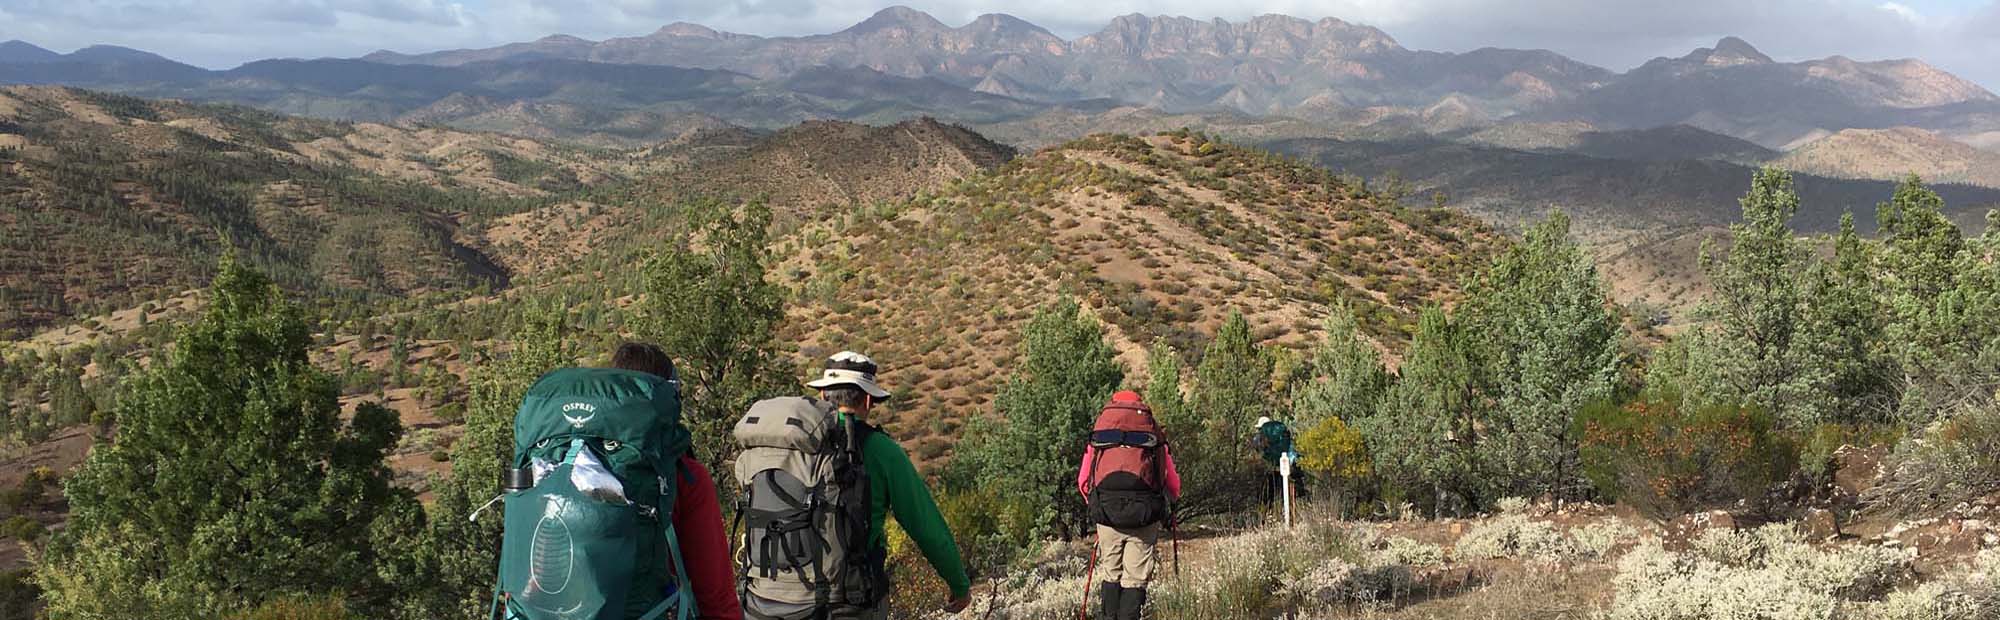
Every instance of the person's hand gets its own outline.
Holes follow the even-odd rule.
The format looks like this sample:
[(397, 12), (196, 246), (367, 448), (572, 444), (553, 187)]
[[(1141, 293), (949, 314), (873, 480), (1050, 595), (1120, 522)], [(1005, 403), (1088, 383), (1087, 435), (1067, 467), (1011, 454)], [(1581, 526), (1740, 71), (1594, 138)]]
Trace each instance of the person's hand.
[(947, 602), (942, 609), (946, 613), (957, 613), (966, 609), (971, 604), (971, 596), (968, 592), (968, 594), (955, 598)]

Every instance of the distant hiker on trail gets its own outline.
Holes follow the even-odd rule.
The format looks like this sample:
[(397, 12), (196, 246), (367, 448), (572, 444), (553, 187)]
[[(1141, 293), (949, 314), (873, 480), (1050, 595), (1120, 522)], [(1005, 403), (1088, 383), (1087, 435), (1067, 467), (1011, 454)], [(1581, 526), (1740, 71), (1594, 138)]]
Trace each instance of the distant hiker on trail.
[(1268, 509), (1278, 501), (1284, 491), (1284, 484), (1290, 468), (1288, 460), (1296, 460), (1291, 430), (1285, 423), (1266, 417), (1260, 417), (1254, 424), (1254, 433), (1250, 444), (1257, 450), (1270, 469), (1262, 496), (1263, 506)]
[(613, 368), (566, 368), (547, 373), (529, 388), (515, 417), (513, 458), (504, 471), (505, 503), (501, 559), (491, 618), (498, 620), (738, 620), (743, 616), (733, 593), (728, 543), (712, 478), (690, 455), (691, 435), (681, 422), (680, 392), (671, 361), (655, 346), (628, 342), (613, 354)]
[(1076, 482), (1086, 502), (1088, 515), (1096, 524), (1097, 543), (1093, 565), (1102, 564), (1105, 576), (1099, 581), (1100, 617), (1111, 620), (1137, 620), (1147, 598), (1146, 589), (1158, 561), (1157, 542), (1162, 526), (1172, 522), (1170, 503), (1179, 498), (1181, 482), (1164, 436), (1150, 410), (1135, 391), (1119, 391), (1107, 403), (1094, 424)]
[[(673, 520), (688, 578), (693, 590), (700, 620), (742, 620), (743, 613), (737, 596), (729, 541), (720, 507), (719, 496), (710, 472), (694, 456), (691, 450), (682, 454), (679, 460), (683, 475), (675, 498)], [(615, 368), (645, 372), (668, 380), (678, 380), (671, 358), (656, 345), (641, 343), (624, 343), (614, 353), (610, 364)]]
[(887, 620), (889, 613), (886, 519), (891, 513), (951, 590), (943, 611), (958, 613), (970, 604), (970, 582), (953, 536), (924, 481), (900, 445), (866, 419), (873, 406), (892, 396), (876, 383), (877, 365), (865, 355), (845, 351), (830, 357), (820, 378), (805, 384), (820, 391), (820, 398), (775, 398), (755, 403), (733, 432), (743, 451), (736, 460), (737, 478), (746, 487), (738, 521), (744, 529), (743, 607), (756, 620)]

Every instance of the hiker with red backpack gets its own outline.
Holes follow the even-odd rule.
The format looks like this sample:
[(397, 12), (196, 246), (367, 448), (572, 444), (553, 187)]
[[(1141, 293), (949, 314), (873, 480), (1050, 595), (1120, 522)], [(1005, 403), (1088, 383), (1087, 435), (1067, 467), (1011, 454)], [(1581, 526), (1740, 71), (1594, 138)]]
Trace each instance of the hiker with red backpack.
[(821, 376), (805, 385), (819, 390), (820, 398), (786, 397), (757, 401), (737, 424), (732, 432), (741, 449), (735, 473), (744, 490), (738, 513), (744, 537), (744, 563), (739, 590), (746, 615), (757, 620), (885, 620), (889, 617), (886, 518), (892, 515), (951, 590), (942, 611), (955, 614), (970, 604), (970, 582), (953, 536), (924, 481), (899, 443), (866, 420), (873, 407), (892, 396), (876, 382), (877, 365), (864, 354), (843, 352), (829, 358)]
[(657, 346), (628, 342), (613, 353), (613, 368), (566, 368), (547, 373), (529, 388), (515, 417), (513, 457), (503, 472), (504, 493), (487, 506), (504, 500), (500, 567), (490, 616), (495, 620), (738, 620), (743, 617), (734, 593), (730, 554), (714, 483), (706, 469), (690, 456), (691, 436), (681, 420), (679, 384), (670, 359)]
[(1105, 576), (1099, 581), (1100, 617), (1112, 620), (1137, 620), (1148, 596), (1146, 590), (1158, 560), (1156, 544), (1162, 527), (1173, 525), (1171, 503), (1178, 498), (1182, 487), (1166, 438), (1151, 411), (1136, 392), (1122, 390), (1113, 395), (1096, 420), (1083, 457), (1077, 484), (1085, 499), (1089, 517), (1097, 524), (1094, 563), (1103, 565)]

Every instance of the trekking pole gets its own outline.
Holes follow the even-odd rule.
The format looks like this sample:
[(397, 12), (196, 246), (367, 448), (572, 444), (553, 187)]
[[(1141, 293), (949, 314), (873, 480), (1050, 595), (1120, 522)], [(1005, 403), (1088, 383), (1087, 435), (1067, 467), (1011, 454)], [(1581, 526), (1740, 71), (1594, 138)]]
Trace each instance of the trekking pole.
[(1164, 524), (1168, 533), (1175, 575), (1177, 582), (1180, 574), (1176, 511), (1173, 498), (1168, 498), (1166, 502), (1166, 512)]
[(1088, 613), (1089, 597), (1094, 578), (1094, 570), (1098, 557), (1098, 535), (1093, 534), (1091, 552), (1082, 593), (1079, 614), (1080, 620), (1088, 620)]

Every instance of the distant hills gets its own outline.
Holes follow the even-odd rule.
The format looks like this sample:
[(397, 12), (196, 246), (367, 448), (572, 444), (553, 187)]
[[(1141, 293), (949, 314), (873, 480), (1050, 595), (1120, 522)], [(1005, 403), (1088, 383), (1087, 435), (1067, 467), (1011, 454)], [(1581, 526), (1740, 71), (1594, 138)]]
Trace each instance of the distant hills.
[(1330, 18), (1314, 21), (1272, 14), (1241, 22), (1138, 15), (1119, 17), (1097, 32), (1067, 41), (1032, 23), (1004, 15), (987, 15), (953, 28), (920, 11), (893, 6), (840, 33), (770, 38), (722, 32), (692, 24), (673, 24), (649, 35), (594, 42), (566, 36), (479, 50), (456, 50), (409, 55), (377, 51), (367, 61), (448, 66), (536, 58), (696, 67), (736, 72), (770, 80), (821, 66), (862, 67), (905, 78), (932, 78), (980, 92), (1051, 104), (1100, 99), (1176, 112), (1222, 110), (1333, 122), (1361, 122), (1391, 107), (1431, 117), (1433, 126), (1488, 124), (1505, 119), (1584, 121), (1605, 129), (1633, 129), (1685, 124), (1779, 148), (1845, 128), (1910, 125), (1970, 138), (2000, 128), (1989, 120), (1965, 124), (1963, 115), (2000, 110), (2000, 96), (1917, 60), (1859, 62), (1839, 56), (1790, 64), (1778, 62), (1734, 36), (1679, 58), (1658, 58), (1624, 75), (1543, 50), (1484, 48), (1460, 54), (1406, 49), (1380, 29)]
[(1921, 129), (1900, 127), (1887, 129), (1848, 129), (1806, 144), (1785, 154), (1773, 162), (1778, 167), (1824, 175), (1860, 178), (1877, 178), (1922, 171), (1930, 181), (1968, 183), (2000, 188), (2000, 152), (1984, 151)]
[(1915, 127), (1980, 148), (2000, 148), (2000, 96), (1917, 60), (1859, 61), (1838, 57), (1789, 63), (1776, 61), (1741, 39), (1727, 38), (1678, 58), (1659, 58), (1621, 74), (1543, 50), (1484, 48), (1462, 53), (1411, 50), (1377, 28), (1330, 18), (1314, 21), (1272, 14), (1242, 22), (1139, 15), (1120, 16), (1096, 32), (1067, 40), (1019, 18), (995, 14), (953, 27), (912, 8), (892, 7), (839, 32), (797, 37), (767, 37), (721, 32), (697, 24), (675, 23), (647, 35), (595, 41), (562, 35), (490, 48), (411, 53), (380, 51), (355, 60), (269, 60), (212, 72), (123, 48), (88, 48), (64, 56), (17, 41), (0, 48), (0, 83), (54, 83), (151, 96), (242, 103), (277, 111), (340, 119), (439, 123), (611, 146), (637, 146), (671, 139), (708, 120), (770, 130), (820, 118), (885, 124), (925, 115), (972, 125), (1017, 124), (1044, 117), (1087, 118), (1133, 107), (1170, 115), (1282, 117), (1316, 125), (1396, 137), (1466, 133), (1512, 124), (1581, 124), (1596, 132), (1687, 126), (1785, 151), (1844, 130)]

